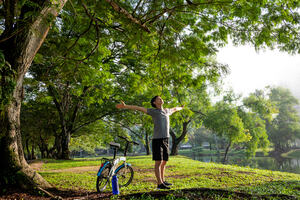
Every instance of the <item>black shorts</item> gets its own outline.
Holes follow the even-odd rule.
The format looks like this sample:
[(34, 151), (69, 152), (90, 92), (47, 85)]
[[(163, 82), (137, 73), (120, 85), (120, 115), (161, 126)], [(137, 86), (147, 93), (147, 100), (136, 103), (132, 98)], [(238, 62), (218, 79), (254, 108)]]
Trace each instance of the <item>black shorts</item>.
[(168, 161), (169, 155), (169, 145), (168, 138), (163, 138), (159, 139), (153, 139), (152, 142), (152, 156), (153, 160), (158, 161), (165, 160), (163, 161)]

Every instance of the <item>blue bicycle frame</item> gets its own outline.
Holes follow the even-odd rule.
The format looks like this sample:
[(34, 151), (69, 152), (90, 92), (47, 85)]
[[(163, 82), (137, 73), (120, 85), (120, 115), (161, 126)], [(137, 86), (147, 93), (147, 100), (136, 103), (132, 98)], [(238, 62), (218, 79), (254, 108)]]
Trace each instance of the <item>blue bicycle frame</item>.
[[(97, 176), (100, 176), (104, 168), (109, 164), (111, 163), (108, 161), (106, 161), (100, 168), (97, 174)], [(121, 168), (125, 166), (125, 163), (124, 163), (118, 167), (115, 171), (114, 174), (116, 174)], [(131, 164), (130, 163), (126, 163), (126, 166), (131, 166)]]

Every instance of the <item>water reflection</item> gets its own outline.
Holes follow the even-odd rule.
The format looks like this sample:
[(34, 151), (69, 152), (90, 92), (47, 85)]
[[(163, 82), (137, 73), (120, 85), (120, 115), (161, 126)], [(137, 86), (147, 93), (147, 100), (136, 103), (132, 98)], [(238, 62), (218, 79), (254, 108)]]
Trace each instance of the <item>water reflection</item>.
[[(248, 166), (253, 168), (266, 169), (276, 171), (280, 171), (296, 173), (300, 174), (300, 158), (294, 158), (272, 157), (257, 157), (250, 159), (248, 159), (244, 156), (229, 156), (227, 164), (234, 164), (240, 166)], [(202, 156), (198, 154), (194, 153), (190, 153), (192, 154), (186, 154), (184, 155), (193, 158), (191, 159), (198, 160), (204, 162), (211, 162), (222, 163), (224, 157), (220, 156)]]

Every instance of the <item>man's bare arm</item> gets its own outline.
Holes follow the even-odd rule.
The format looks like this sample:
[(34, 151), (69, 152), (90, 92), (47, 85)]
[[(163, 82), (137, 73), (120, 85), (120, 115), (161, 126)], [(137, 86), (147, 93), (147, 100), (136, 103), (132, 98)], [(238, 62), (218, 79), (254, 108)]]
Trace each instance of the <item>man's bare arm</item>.
[(171, 113), (173, 113), (181, 110), (185, 107), (183, 106), (179, 107), (175, 107), (170, 109), (171, 111)]
[(142, 112), (147, 113), (147, 109), (143, 107), (132, 105), (127, 105), (122, 101), (121, 100), (121, 104), (117, 104), (116, 107), (116, 108), (120, 109), (124, 109), (137, 110)]

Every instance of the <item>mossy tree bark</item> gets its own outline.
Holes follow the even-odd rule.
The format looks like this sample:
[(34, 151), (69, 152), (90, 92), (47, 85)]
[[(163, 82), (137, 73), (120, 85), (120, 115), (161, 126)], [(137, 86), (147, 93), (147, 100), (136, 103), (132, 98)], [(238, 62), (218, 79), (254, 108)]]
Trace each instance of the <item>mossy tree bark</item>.
[[(2, 61), (0, 73), (1, 83), (0, 114), (0, 156), (2, 164), (0, 166), (0, 187), (3, 188), (10, 186), (18, 187), (28, 189), (37, 186), (45, 188), (52, 187), (44, 179), (29, 166), (25, 159), (21, 140), (20, 125), (20, 111), (23, 92), (23, 83), (24, 77), (42, 43), (47, 35), (51, 23), (55, 18), (67, 0), (48, 1), (40, 0), (32, 2), (35, 6), (27, 4), (19, 5), (18, 1), (2, 1), (5, 12), (5, 29), (0, 37), (0, 50), (4, 58)], [(11, 90), (8, 91), (6, 85), (11, 84)], [(10, 69), (14, 73), (8, 73)]]

